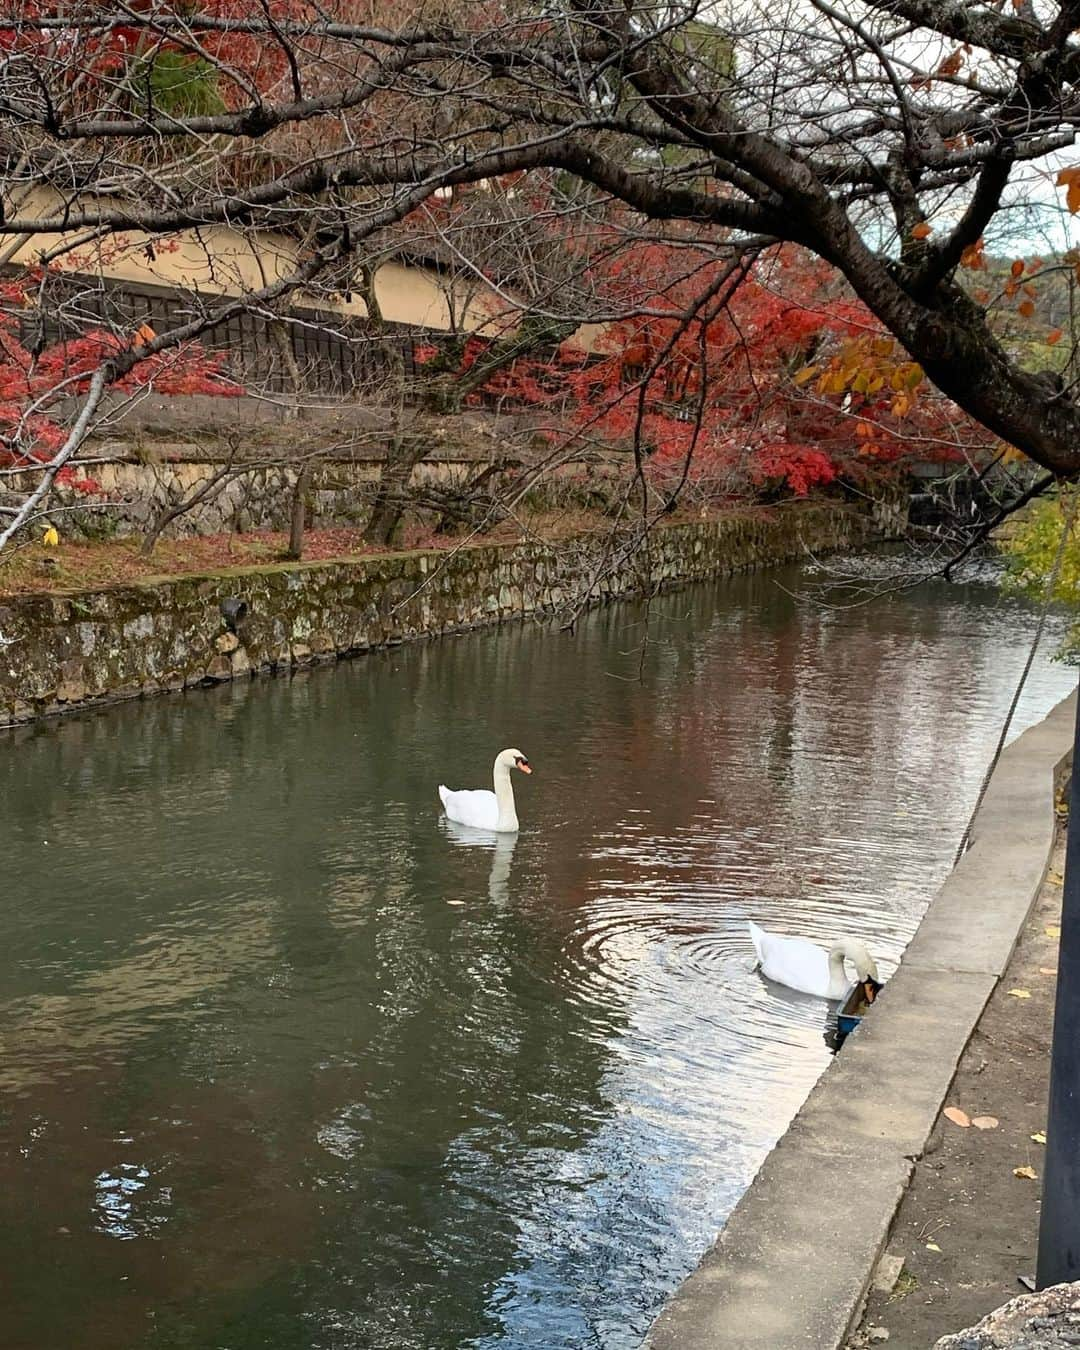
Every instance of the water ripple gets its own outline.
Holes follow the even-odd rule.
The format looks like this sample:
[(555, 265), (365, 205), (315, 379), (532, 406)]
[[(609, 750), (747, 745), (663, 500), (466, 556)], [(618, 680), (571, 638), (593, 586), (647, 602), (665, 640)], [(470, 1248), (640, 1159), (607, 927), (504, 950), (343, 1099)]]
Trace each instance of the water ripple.
[[(752, 969), (747, 920), (826, 945), (844, 932), (864, 938), (887, 976), (946, 872), (1024, 658), (1033, 616), (984, 585), (934, 586), (862, 609), (834, 612), (790, 599), (821, 579), (791, 571), (782, 590), (764, 573), (589, 615), (575, 638), (525, 626), (383, 653), (328, 669), (75, 719), (4, 745), (5, 869), (24, 884), (3, 896), (6, 945), (0, 952), (0, 1167), (21, 1236), (6, 1246), (0, 1317), (13, 1344), (127, 1350), (275, 1345), (276, 1350), (635, 1350), (664, 1298), (694, 1265), (830, 1057), (830, 1005), (774, 986)], [(485, 786), (495, 750), (520, 744), (537, 772), (517, 782), (520, 835), (467, 831), (440, 819), (436, 785)], [(1043, 657), (1036, 661), (1015, 730), (1039, 718), (1075, 681)], [(845, 565), (867, 582), (895, 563), (877, 557)]]

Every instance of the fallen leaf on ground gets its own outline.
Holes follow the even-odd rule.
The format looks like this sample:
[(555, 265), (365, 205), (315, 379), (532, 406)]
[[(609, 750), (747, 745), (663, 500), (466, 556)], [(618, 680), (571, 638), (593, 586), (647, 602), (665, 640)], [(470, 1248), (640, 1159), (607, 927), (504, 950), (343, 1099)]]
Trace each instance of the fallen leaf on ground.
[(1039, 973), (1048, 976), (1056, 976), (1058, 972), (1056, 967), (1039, 967)]
[(941, 1249), (939, 1245), (933, 1242), (929, 1242), (925, 1244), (927, 1250), (940, 1253)]
[(1008, 995), (1019, 999), (1027, 999), (1032, 996), (1028, 990), (1017, 988), (1013, 988), (1008, 991)]
[(1053, 938), (1060, 938), (1061, 934), (1061, 929), (1059, 925), (1049, 925), (1044, 929), (1046, 936)]
[(446, 903), (450, 905), (457, 906), (462, 906), (466, 903), (461, 900), (447, 900)]
[(971, 1118), (971, 1124), (976, 1128), (982, 1130), (988, 1130), (997, 1128), (999, 1124), (998, 1118), (988, 1115)]
[(1039, 1144), (1044, 1145), (1046, 1144), (1046, 1136), (1044, 1132), (1040, 1131), (1030, 1135), (1031, 1140)]
[(1025, 1166), (1012, 1169), (1014, 1176), (1025, 1179), (1036, 1180), (1037, 1175), (1034, 1169), (1029, 1166)]
[(956, 1125), (966, 1128), (971, 1124), (970, 1118), (962, 1109), (955, 1107), (946, 1107), (943, 1112), (944, 1116)]
[(1050, 870), (1046, 877), (1046, 881), (1050, 884), (1057, 886), (1063, 885), (1064, 878), (1062, 874), (1056, 871)]

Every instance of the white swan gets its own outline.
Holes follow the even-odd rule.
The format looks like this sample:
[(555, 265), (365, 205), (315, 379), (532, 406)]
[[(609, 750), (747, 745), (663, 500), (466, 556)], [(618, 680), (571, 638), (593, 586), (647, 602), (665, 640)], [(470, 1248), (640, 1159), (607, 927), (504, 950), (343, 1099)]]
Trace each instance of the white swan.
[(533, 771), (528, 760), (519, 750), (510, 748), (502, 751), (495, 759), (493, 772), (494, 792), (486, 790), (451, 790), (440, 784), (438, 791), (447, 816), (454, 821), (475, 828), (504, 832), (516, 832), (519, 828), (512, 785), (510, 779), (510, 769), (517, 768), (528, 775)]
[(750, 936), (763, 974), (769, 979), (801, 992), (829, 999), (842, 999), (850, 984), (844, 966), (845, 957), (853, 963), (868, 1002), (872, 1002), (881, 986), (877, 967), (866, 946), (859, 938), (839, 937), (827, 952), (807, 939), (771, 934), (749, 921)]

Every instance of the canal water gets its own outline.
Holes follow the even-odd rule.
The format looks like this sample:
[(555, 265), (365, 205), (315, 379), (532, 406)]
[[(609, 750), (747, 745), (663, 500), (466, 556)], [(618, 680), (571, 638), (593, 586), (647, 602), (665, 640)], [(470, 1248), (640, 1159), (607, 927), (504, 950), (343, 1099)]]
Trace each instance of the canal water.
[[(591, 614), (572, 637), (525, 625), (381, 653), (304, 674), (124, 707), (0, 738), (4, 870), (0, 967), (0, 1323), (5, 1350), (632, 1350), (677, 1282), (690, 1272), (828, 1060), (825, 1003), (772, 988), (748, 967), (747, 919), (824, 942), (844, 932), (863, 936), (888, 974), (948, 868), (1027, 651), (1034, 616), (987, 585), (931, 585), (854, 609), (828, 610), (792, 599), (803, 579), (788, 571), (738, 578)], [(515, 776), (522, 829), (518, 837), (473, 836), (441, 821), (436, 786), (486, 786), (495, 752), (513, 744), (532, 759), (534, 776)], [(1049, 662), (1052, 634), (1018, 711), (1017, 730), (1037, 720), (1075, 685), (1075, 673)]]

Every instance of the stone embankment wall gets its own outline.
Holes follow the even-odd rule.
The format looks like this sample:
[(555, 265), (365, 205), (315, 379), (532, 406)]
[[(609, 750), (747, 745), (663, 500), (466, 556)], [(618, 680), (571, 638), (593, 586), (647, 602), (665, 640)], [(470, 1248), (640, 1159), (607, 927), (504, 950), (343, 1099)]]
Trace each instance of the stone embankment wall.
[[(457, 550), (387, 554), (351, 561), (285, 564), (174, 578), (77, 594), (46, 594), (0, 598), (0, 725), (9, 725), (89, 705), (192, 687), (291, 667), (408, 640), (533, 615), (564, 613), (587, 597), (590, 602), (631, 595), (814, 553), (848, 549), (887, 532), (898, 523), (838, 504), (785, 509), (654, 528), (644, 549), (631, 537), (615, 542), (592, 535), (549, 543), (463, 547)], [(246, 603), (247, 613), (232, 632), (222, 617), (221, 602), (231, 598)]]
[[(162, 537), (288, 529), (299, 468), (294, 464), (251, 464), (177, 456), (155, 460), (123, 458), (88, 464), (84, 473), (98, 485), (99, 491), (90, 496), (71, 486), (59, 485), (54, 492), (55, 523), (62, 535), (87, 538), (124, 537), (145, 534), (168, 508), (196, 497), (200, 490), (212, 483), (208, 493), (166, 526)], [(305, 496), (308, 525), (314, 528), (355, 525), (366, 520), (384, 461), (381, 455), (316, 460)], [(474, 457), (433, 453), (415, 466), (410, 479), (412, 486), (454, 487), (465, 483), (484, 461)], [(38, 484), (37, 473), (13, 474), (3, 486), (15, 495), (25, 494)], [(566, 477), (586, 467), (576, 462), (561, 467), (554, 476)], [(221, 468), (229, 469), (225, 477), (213, 483)]]

